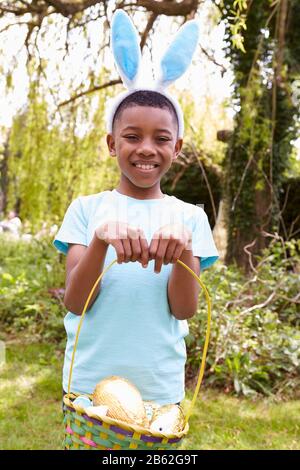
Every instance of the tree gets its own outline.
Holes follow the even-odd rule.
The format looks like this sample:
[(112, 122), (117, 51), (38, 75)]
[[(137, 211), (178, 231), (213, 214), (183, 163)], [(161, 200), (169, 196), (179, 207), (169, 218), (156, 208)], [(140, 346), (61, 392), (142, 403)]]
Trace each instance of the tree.
[[(54, 25), (59, 32), (60, 38), (64, 38), (64, 53), (62, 60), (67, 59), (72, 43), (72, 34), (75, 30), (79, 35), (77, 40), (86, 44), (86, 58), (91, 54), (91, 48), (89, 30), (90, 25), (96, 24), (103, 28), (103, 39), (99, 44), (96, 54), (101, 57), (109, 43), (110, 21), (113, 11), (121, 7), (132, 16), (139, 15), (136, 20), (139, 24), (141, 50), (145, 47), (161, 15), (172, 17), (180, 24), (194, 17), (201, 6), (206, 5), (214, 5), (219, 8), (220, 0), (182, 0), (178, 1), (168, 0), (63, 0), (17, 0), (13, 2), (5, 0), (0, 0), (0, 36), (11, 28), (18, 27), (24, 36), (23, 44), (27, 51), (27, 62), (31, 75), (33, 68), (32, 61), (34, 60), (34, 67), (38, 72), (39, 79), (46, 78), (46, 69), (47, 63), (40, 53), (39, 42), (44, 39), (51, 45), (53, 38), (47, 36), (47, 30)], [(82, 81), (73, 92), (70, 98), (60, 103), (60, 105), (65, 105), (83, 96), (120, 83), (119, 79), (111, 79), (103, 83), (98, 82), (94, 67), (88, 77), (84, 77)], [(233, 6), (229, 15), (234, 18), (234, 25), (231, 29), (231, 40), (235, 47), (242, 48), (243, 39), (240, 31), (244, 23), (244, 18), (239, 13), (238, 7)], [(10, 81), (15, 66), (18, 61), (18, 57), (14, 57), (9, 70), (6, 73)], [(202, 48), (202, 52), (217, 65), (223, 68), (210, 53)], [(0, 50), (5, 56), (5, 45), (0, 43)]]
[[(36, 225), (41, 219), (44, 210), (50, 219), (52, 214), (62, 215), (68, 202), (80, 192), (93, 190), (96, 180), (99, 188), (106, 189), (105, 184), (109, 188), (115, 181), (116, 172), (112, 161), (102, 158), (99, 165), (99, 140), (104, 132), (103, 111), (104, 97), (118, 92), (119, 78), (114, 78), (111, 66), (107, 71), (105, 65), (105, 56), (109, 40), (109, 22), (114, 9), (122, 7), (135, 16), (134, 21), (140, 31), (142, 49), (151, 38), (151, 34), (160, 15), (174, 16), (176, 23), (184, 22), (195, 14), (202, 1), (160, 2), (127, 2), (103, 1), (93, 2), (63, 1), (51, 2), (42, 0), (34, 1), (19, 1), (14, 2), (0, 1), (0, 14), (2, 18), (0, 25), (0, 37), (4, 38), (7, 31), (14, 27), (27, 55), (27, 69), (29, 81), (28, 105), (16, 117), (9, 143), (10, 147), (9, 182), (9, 193), (7, 209), (19, 202), (21, 214), (25, 219), (29, 215)], [(7, 77), (7, 85), (12, 94), (15, 83), (13, 76), (16, 65), (20, 60), (20, 56), (14, 55), (10, 67), (3, 61), (3, 72)], [(39, 186), (38, 181), (33, 182), (33, 161), (41, 164), (40, 173), (51, 167), (47, 183)], [(82, 64), (80, 73), (70, 73), (64, 65), (75, 49), (77, 62)], [(60, 199), (61, 210), (56, 199), (62, 183), (68, 199)], [(90, 27), (95, 24), (100, 31), (91, 47), (93, 38)], [(53, 44), (56, 65), (48, 53), (49, 44)], [(83, 127), (87, 130), (84, 137), (78, 137)], [(1, 45), (4, 58), (6, 44), (4, 39)], [(77, 58), (78, 44), (83, 51)], [(63, 155), (64, 166), (61, 165), (60, 151)], [(87, 188), (84, 178), (88, 179), (90, 187)], [(60, 168), (63, 173), (62, 178), (56, 168)], [(23, 173), (26, 169), (30, 172), (27, 176)], [(94, 179), (93, 173), (99, 176)], [(32, 201), (29, 191), (31, 187)], [(41, 115), (42, 109), (46, 114)]]
[[(249, 259), (252, 253), (259, 253), (267, 244), (267, 233), (279, 231), (279, 225), (282, 221), (279, 196), (292, 148), (291, 140), (297, 136), (297, 118), (300, 108), (292, 101), (291, 85), (300, 72), (299, 35), (298, 22), (300, 18), (300, 3), (293, 0), (281, 0), (272, 3), (268, 0), (258, 0), (254, 3), (250, 0), (245, 3), (247, 18), (247, 28), (244, 34), (245, 53), (235, 48), (228, 42), (227, 52), (233, 66), (235, 77), (235, 86), (234, 95), (237, 111), (235, 118), (235, 127), (230, 142), (225, 162), (227, 211), (229, 232), (227, 262), (235, 261), (246, 269), (250, 268)], [(228, 37), (230, 26), (227, 19), (230, 13), (232, 1), (223, 1), (223, 19), (227, 25)]]
[(8, 184), (8, 209), (17, 209), (21, 219), (30, 223), (30, 228), (35, 231), (40, 229), (44, 224), (57, 223), (62, 220), (66, 208), (72, 200), (80, 194), (97, 192), (106, 189), (110, 186), (115, 186), (118, 175), (117, 169), (114, 159), (105, 157), (102, 148), (105, 132), (103, 117), (104, 107), (108, 92), (104, 89), (98, 98), (97, 107), (93, 114), (91, 126), (82, 137), (80, 133), (80, 127), (82, 120), (87, 120), (87, 116), (90, 112), (90, 103), (86, 103), (76, 110), (65, 114), (65, 120), (63, 125), (58, 125), (49, 119), (49, 112), (46, 102), (40, 94), (37, 84), (32, 83), (27, 107), (15, 117), (10, 134), (7, 146), (9, 151), (9, 162), (7, 174)]

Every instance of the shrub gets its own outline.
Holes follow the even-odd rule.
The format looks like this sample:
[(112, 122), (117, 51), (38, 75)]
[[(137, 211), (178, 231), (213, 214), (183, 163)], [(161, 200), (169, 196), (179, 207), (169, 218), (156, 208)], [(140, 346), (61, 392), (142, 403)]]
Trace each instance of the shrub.
[(62, 341), (65, 335), (63, 324), (65, 308), (62, 302), (65, 268), (60, 257), (52, 246), (52, 239), (46, 236), (38, 240), (33, 238), (29, 241), (17, 240), (10, 239), (2, 234), (0, 246), (0, 295), (2, 300), (0, 306), (0, 320), (7, 333), (21, 332), (32, 337), (41, 338), (58, 342)]
[[(300, 241), (293, 240), (283, 244), (277, 240), (267, 249), (259, 260), (256, 270), (250, 278), (245, 279), (242, 273), (234, 266), (227, 267), (217, 263), (215, 267), (203, 273), (202, 277), (210, 292), (213, 303), (213, 313), (211, 337), (206, 370), (206, 384), (215, 386), (244, 395), (287, 393), (294, 395), (299, 384), (300, 348), (299, 275), (299, 257)], [(198, 313), (190, 322), (190, 333), (187, 338), (189, 375), (194, 374), (198, 368), (204, 342), (206, 323), (206, 305), (204, 296), (200, 298)]]

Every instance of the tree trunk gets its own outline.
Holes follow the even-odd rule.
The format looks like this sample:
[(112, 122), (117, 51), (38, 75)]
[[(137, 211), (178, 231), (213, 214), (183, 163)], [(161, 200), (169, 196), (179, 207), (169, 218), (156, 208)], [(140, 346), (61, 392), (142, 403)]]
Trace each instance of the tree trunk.
[[(279, 196), (292, 148), (290, 141), (296, 136), (295, 116), (300, 112), (291, 102), (289, 88), (293, 79), (290, 71), (300, 66), (291, 45), (295, 42), (296, 32), (292, 25), (300, 15), (300, 4), (292, 0), (280, 0), (278, 8), (272, 7), (267, 0), (259, 0), (256, 5), (249, 8), (247, 19), (247, 29), (245, 33), (245, 54), (230, 50), (236, 76), (235, 98), (239, 101), (240, 108), (235, 119), (235, 128), (230, 139), (225, 163), (226, 197), (228, 228), (228, 246), (226, 263), (236, 262), (239, 266), (248, 270), (255, 266), (253, 255), (261, 254), (262, 250), (267, 246), (269, 238), (265, 237), (265, 232), (278, 232), (281, 221)], [(268, 29), (269, 37), (263, 34)]]

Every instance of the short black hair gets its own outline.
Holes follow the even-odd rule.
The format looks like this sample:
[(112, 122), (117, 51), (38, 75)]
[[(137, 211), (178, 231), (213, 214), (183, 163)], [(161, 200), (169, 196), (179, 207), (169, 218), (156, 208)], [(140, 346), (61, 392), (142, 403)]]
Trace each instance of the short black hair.
[(131, 94), (124, 99), (117, 108), (113, 118), (112, 127), (113, 128), (116, 121), (120, 116), (123, 111), (127, 108), (135, 106), (149, 106), (155, 108), (168, 109), (175, 121), (177, 125), (177, 129), (179, 128), (177, 114), (174, 106), (169, 99), (160, 93), (155, 91), (149, 90), (140, 90)]

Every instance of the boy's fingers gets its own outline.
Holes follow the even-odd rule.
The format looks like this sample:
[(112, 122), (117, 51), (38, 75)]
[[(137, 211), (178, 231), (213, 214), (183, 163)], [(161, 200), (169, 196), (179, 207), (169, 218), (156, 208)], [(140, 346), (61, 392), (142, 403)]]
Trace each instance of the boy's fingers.
[(139, 239), (132, 239), (130, 240), (132, 249), (132, 254), (131, 261), (134, 262), (140, 259), (141, 255), (141, 249)]
[(116, 251), (117, 255), (117, 262), (120, 264), (124, 262), (124, 250), (123, 245), (121, 240), (115, 240), (113, 244), (114, 247)]
[(175, 240), (170, 240), (167, 247), (164, 259), (164, 264), (168, 264), (172, 262), (172, 259), (174, 255), (177, 245), (177, 241)]
[(138, 260), (140, 256), (139, 232), (139, 228), (132, 226), (127, 225), (127, 234), (126, 238), (128, 239), (131, 249), (131, 255), (129, 261), (134, 262)]
[(158, 273), (162, 270), (161, 269), (165, 255), (169, 241), (170, 240), (166, 240), (160, 239), (158, 249), (155, 258), (155, 265), (154, 270), (157, 274)]
[(131, 260), (132, 252), (130, 241), (130, 240), (127, 239), (123, 239), (122, 242), (124, 250), (124, 262), (126, 263), (130, 261)]
[(177, 245), (172, 258), (172, 263), (176, 263), (177, 261), (180, 257), (183, 251), (183, 247), (181, 245)]
[(151, 241), (149, 249), (149, 259), (151, 260), (155, 259), (159, 244), (159, 239), (160, 241), (159, 235), (155, 234)]
[(141, 258), (141, 264), (144, 266), (142, 267), (147, 267), (149, 260), (149, 252), (148, 243), (143, 233), (141, 233), (139, 241), (141, 249), (141, 255), (140, 260)]

